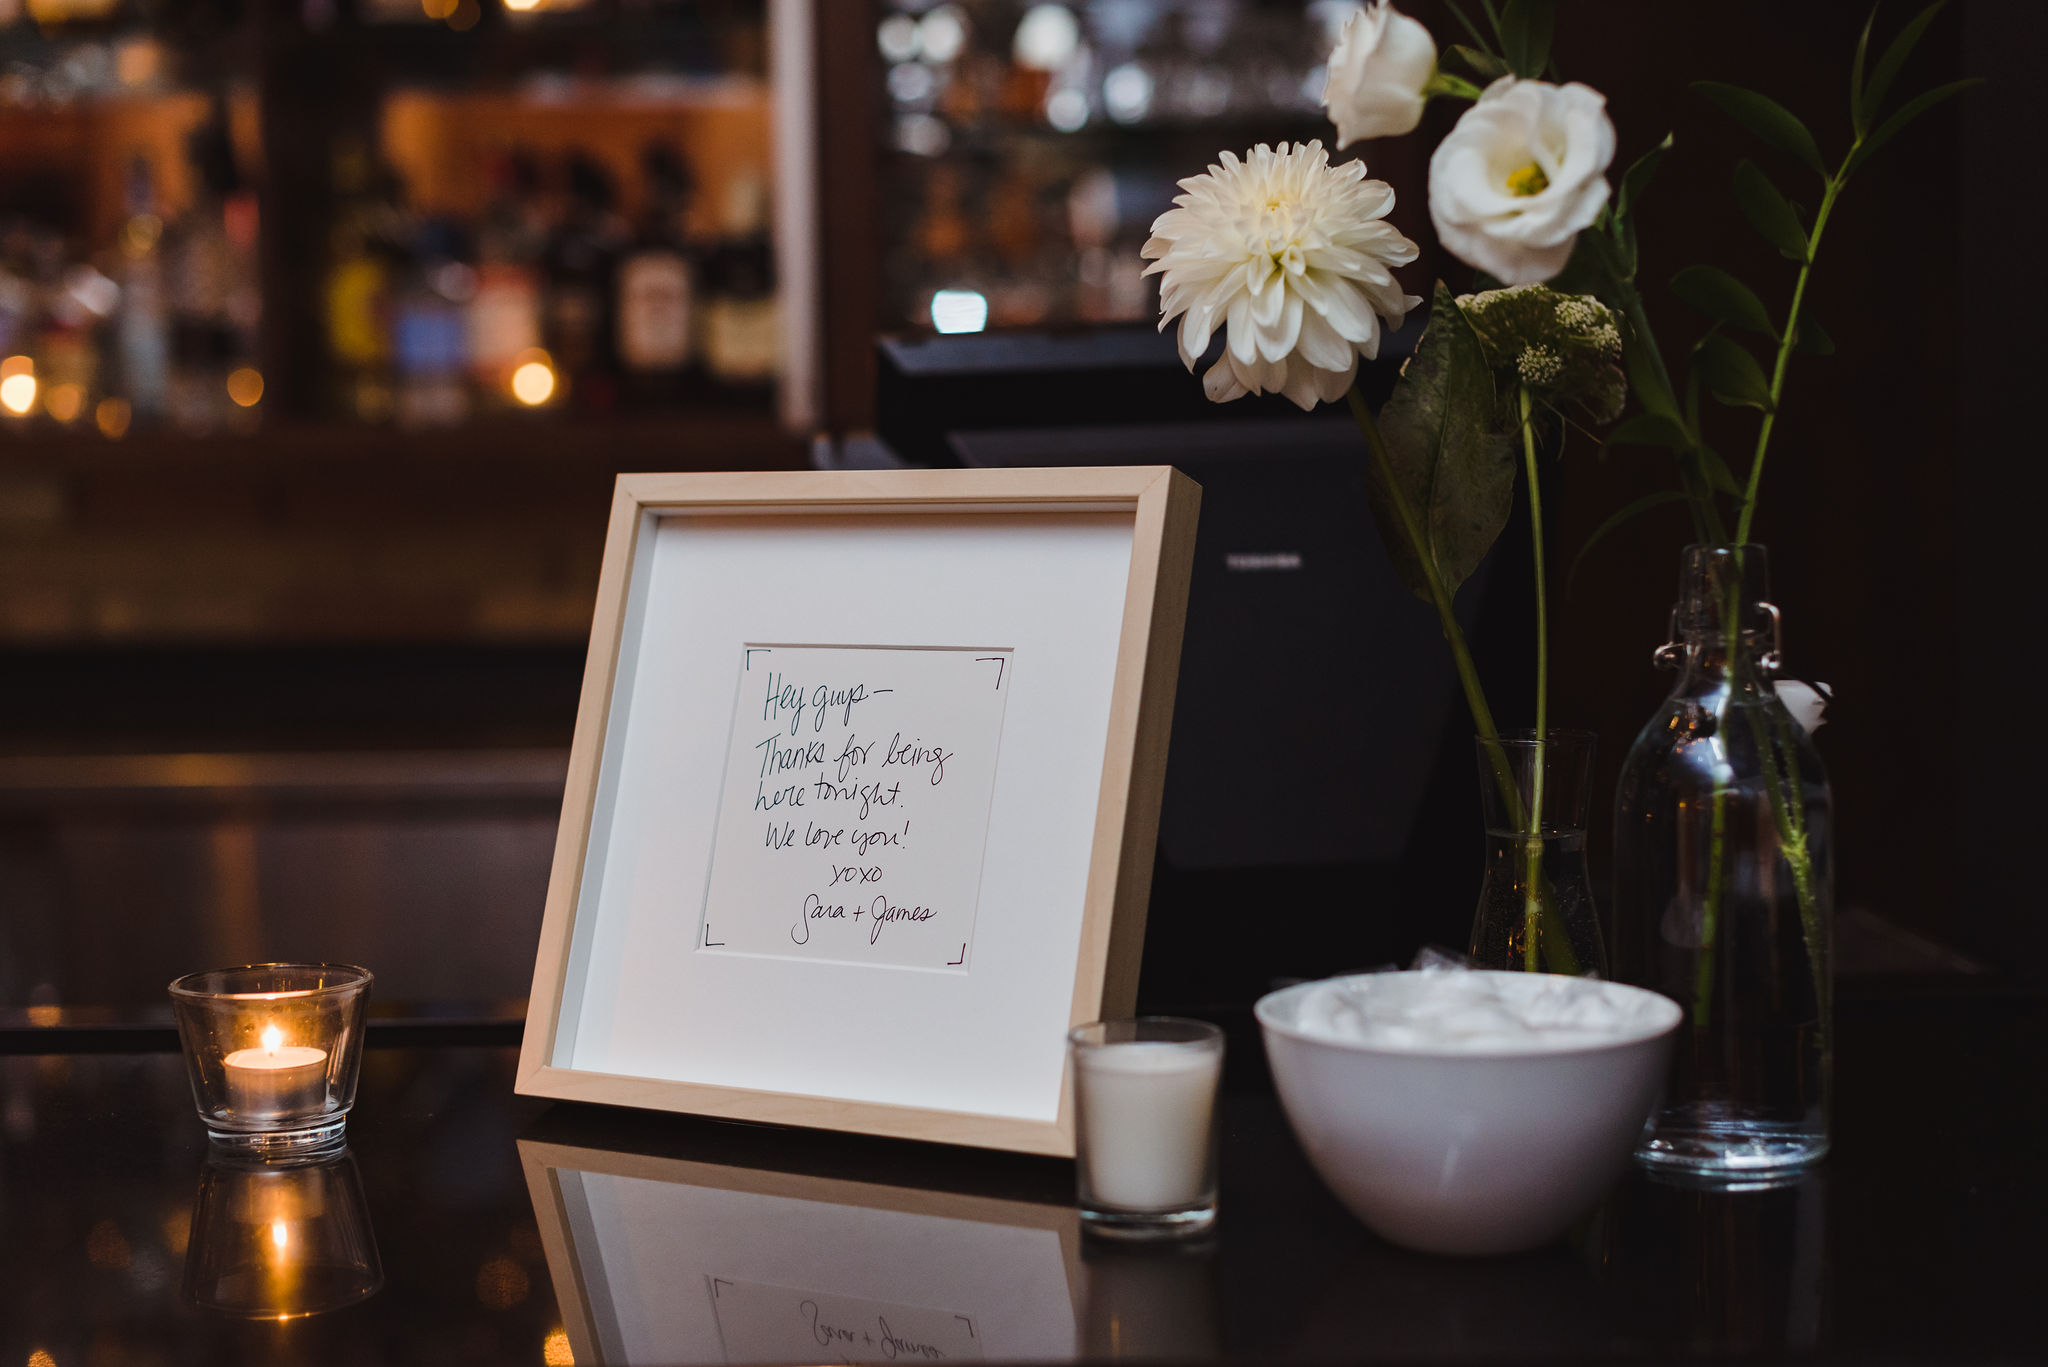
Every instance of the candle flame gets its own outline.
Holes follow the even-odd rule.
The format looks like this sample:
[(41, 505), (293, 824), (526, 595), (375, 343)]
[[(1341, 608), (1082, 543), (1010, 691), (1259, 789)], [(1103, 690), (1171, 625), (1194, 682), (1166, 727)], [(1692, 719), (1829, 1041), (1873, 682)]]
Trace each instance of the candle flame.
[(265, 1027), (261, 1032), (261, 1042), (266, 1052), (274, 1054), (278, 1051), (282, 1044), (283, 1038), (282, 1032), (276, 1025), (272, 1024)]
[(271, 1239), (274, 1245), (279, 1251), (283, 1251), (289, 1243), (289, 1231), (287, 1223), (281, 1218), (272, 1220), (270, 1229)]

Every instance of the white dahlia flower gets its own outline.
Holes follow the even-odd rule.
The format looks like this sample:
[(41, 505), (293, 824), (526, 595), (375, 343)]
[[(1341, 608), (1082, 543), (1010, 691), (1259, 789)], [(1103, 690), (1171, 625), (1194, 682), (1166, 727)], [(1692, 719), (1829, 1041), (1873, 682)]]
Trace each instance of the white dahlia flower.
[(1281, 392), (1303, 409), (1343, 397), (1356, 372), (1359, 357), (1376, 358), (1384, 325), (1395, 329), (1422, 299), (1404, 293), (1390, 271), (1417, 259), (1417, 245), (1383, 220), (1394, 204), (1394, 192), (1385, 182), (1366, 179), (1362, 161), (1332, 167), (1322, 142), (1255, 147), (1243, 161), (1226, 150), (1204, 175), (1181, 180), (1175, 208), (1159, 216), (1141, 253), (1152, 261), (1145, 274), (1162, 274), (1160, 329), (1179, 316), (1179, 354), (1191, 372), (1219, 325), (1227, 334), (1222, 358), (1204, 375), (1204, 391), (1217, 403), (1264, 392)]
[(1511, 285), (1546, 281), (1559, 273), (1568, 261), (1578, 233), (1597, 219), (1610, 196), (1605, 174), (1616, 150), (1616, 135), (1601, 94), (1578, 82), (1562, 86), (1505, 76), (1488, 87), (1433, 153), (1429, 176), (1430, 213), (1442, 245), (1461, 260)]
[(1426, 102), (1425, 88), (1437, 71), (1438, 49), (1425, 25), (1393, 9), (1387, 0), (1379, 0), (1349, 17), (1328, 62), (1328, 74), (1322, 101), (1336, 128), (1336, 145), (1341, 148), (1362, 139), (1406, 135), (1419, 125)]

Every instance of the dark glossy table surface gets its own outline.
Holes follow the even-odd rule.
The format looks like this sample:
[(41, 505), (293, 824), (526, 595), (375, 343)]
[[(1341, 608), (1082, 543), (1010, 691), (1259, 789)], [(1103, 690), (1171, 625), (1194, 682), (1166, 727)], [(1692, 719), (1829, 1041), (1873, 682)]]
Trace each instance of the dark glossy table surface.
[[(0, 1367), (208, 1363), (511, 1363), (1126, 1358), (1265, 1361), (1772, 1358), (2015, 1360), (2048, 1357), (2048, 1321), (2038, 1308), (2048, 1199), (2043, 1143), (2045, 1014), (2038, 994), (1981, 993), (1847, 1003), (1841, 1013), (1838, 1150), (1824, 1167), (1786, 1188), (1728, 1194), (1664, 1186), (1632, 1174), (1571, 1240), (1522, 1258), (1458, 1261), (1408, 1254), (1376, 1240), (1332, 1201), (1307, 1168), (1254, 1067), (1240, 1068), (1227, 1102), (1222, 1219), (1208, 1244), (1149, 1252), (1098, 1248), (1078, 1236), (1066, 1164), (527, 1101), (512, 1095), (513, 1049), (474, 1043), (373, 1048), (351, 1128), (353, 1175), (329, 1173), (321, 1192), (288, 1208), (373, 1243), (382, 1286), (357, 1304), (290, 1321), (238, 1319), (188, 1299), (224, 1251), (282, 1208), (209, 1160), (174, 1053), (0, 1055)], [(281, 1295), (313, 1295), (313, 1283), (275, 1283)]]

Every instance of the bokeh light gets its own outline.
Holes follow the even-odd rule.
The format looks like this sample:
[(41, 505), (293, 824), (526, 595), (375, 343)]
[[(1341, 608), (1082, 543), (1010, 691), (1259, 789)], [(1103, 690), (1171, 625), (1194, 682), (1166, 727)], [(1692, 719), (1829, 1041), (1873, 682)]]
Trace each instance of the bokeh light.
[(32, 411), (36, 402), (38, 387), (33, 371), (33, 363), (28, 357), (16, 355), (0, 363), (0, 407), (17, 416), (24, 416)]
[(967, 289), (949, 289), (935, 292), (930, 305), (932, 324), (936, 332), (944, 334), (972, 333), (982, 331), (986, 326), (989, 309), (987, 298), (980, 292)]
[(1013, 39), (1013, 56), (1018, 64), (1026, 69), (1050, 72), (1058, 70), (1072, 58), (1080, 45), (1081, 33), (1079, 23), (1072, 11), (1060, 4), (1046, 3), (1033, 6), (1020, 20)]
[(101, 434), (110, 439), (119, 439), (127, 433), (132, 421), (132, 407), (128, 401), (120, 398), (110, 397), (102, 400), (95, 408), (95, 422)]
[(75, 383), (61, 383), (51, 387), (45, 399), (45, 407), (50, 416), (58, 422), (67, 424), (78, 418), (84, 407), (86, 395), (83, 387)]
[(520, 354), (510, 377), (510, 387), (513, 397), (519, 402), (530, 407), (545, 404), (556, 393), (557, 377), (551, 359), (545, 351), (533, 349)]

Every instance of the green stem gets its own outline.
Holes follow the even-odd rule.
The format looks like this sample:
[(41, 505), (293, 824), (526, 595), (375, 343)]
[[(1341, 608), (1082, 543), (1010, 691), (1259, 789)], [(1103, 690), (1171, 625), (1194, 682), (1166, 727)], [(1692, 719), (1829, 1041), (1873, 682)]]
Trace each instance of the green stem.
[(1397, 478), (1384, 439), (1365, 400), (1355, 388), (1346, 395), (1355, 420), (1373, 456), (1375, 468), (1419, 564), (1431, 602), (1436, 609), (1476, 730), (1486, 746), (1499, 788), (1518, 828), (1522, 823), (1520, 795), (1507, 757), (1499, 742), (1499, 734), (1452, 603), (1426, 547), (1419, 522)]
[(1695, 1029), (1705, 1029), (1710, 1022), (1713, 985), (1715, 980), (1719, 909), (1724, 893), (1726, 814), (1728, 793), (1725, 762), (1717, 765), (1711, 802), (1711, 827), (1707, 886), (1702, 911), (1699, 948), (1696, 961), (1693, 1024)]
[(1769, 406), (1765, 409), (1737, 523), (1735, 543), (1747, 544), (1770, 440), (1773, 433), (1789, 362), (1797, 341), (1800, 313), (1820, 243), (1836, 202), (1846, 182), (1848, 168), (1863, 143), (1859, 135), (1835, 175), (1826, 179), (1823, 193), (1798, 271), (1787, 320), (1781, 331), (1769, 388)]
[(1726, 886), (1726, 812), (1732, 766), (1725, 735), (1730, 709), (1736, 702), (1736, 690), (1743, 686), (1746, 668), (1741, 623), (1744, 552), (1738, 546), (1734, 551), (1735, 572), (1719, 605), (1730, 687), (1715, 715), (1715, 735), (1710, 742), (1716, 756), (1711, 801), (1711, 826), (1706, 887), (1701, 910), (1700, 939), (1695, 974), (1694, 1029), (1707, 1029), (1711, 1018), (1712, 995), (1717, 966), (1719, 916)]
[[(1353, 416), (1372, 454), (1374, 466), (1423, 575), (1428, 596), (1436, 610), (1466, 698), (1513, 829), (1526, 829), (1527, 820), (1513, 770), (1505, 751), (1450, 598), (1427, 551), (1419, 521), (1396, 476), (1389, 453), (1373, 415), (1361, 395), (1354, 388), (1347, 396)], [(1539, 881), (1536, 894), (1540, 917), (1549, 924), (1557, 972), (1576, 975), (1581, 969), (1558, 913), (1551, 908)]]
[(1525, 969), (1539, 970), (1539, 936), (1542, 908), (1539, 891), (1543, 877), (1543, 812), (1546, 769), (1548, 642), (1545, 549), (1539, 472), (1530, 396), (1526, 386), (1518, 386), (1517, 395), (1527, 477), (1533, 553), (1536, 624), (1535, 743), (1531, 757), (1531, 793), (1525, 841)]
[[(1780, 851), (1792, 874), (1818, 1014), (1817, 1043), (1825, 1066), (1831, 1066), (1832, 981), (1825, 965), (1821, 910), (1804, 820), (1803, 782), (1798, 770), (1796, 744), (1789, 727), (1783, 728), (1779, 746), (1773, 746), (1760, 715), (1755, 724), (1780, 839)], [(1782, 769), (1777, 759), (1781, 750), (1785, 758)]]
[[(1630, 368), (1630, 379), (1647, 411), (1662, 415), (1686, 432), (1689, 440), (1696, 438), (1692, 425), (1687, 422), (1649, 324), (1641, 295), (1628, 280), (1617, 281), (1616, 292), (1628, 328), (1625, 341), (1639, 361)], [(1725, 528), (1710, 484), (1705, 475), (1696, 449), (1688, 448), (1677, 453), (1677, 470), (1692, 518), (1696, 540), (1703, 544), (1719, 544), (1726, 540)]]

